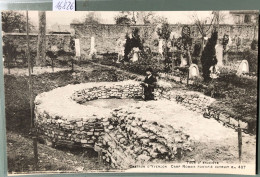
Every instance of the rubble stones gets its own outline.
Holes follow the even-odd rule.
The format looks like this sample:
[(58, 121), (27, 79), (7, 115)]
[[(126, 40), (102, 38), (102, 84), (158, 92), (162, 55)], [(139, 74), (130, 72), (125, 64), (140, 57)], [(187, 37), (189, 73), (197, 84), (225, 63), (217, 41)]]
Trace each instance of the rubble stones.
[[(95, 147), (96, 150), (102, 151), (102, 155), (105, 162), (116, 168), (127, 168), (131, 165), (162, 159), (165, 161), (177, 160), (177, 149), (179, 148), (184, 155), (186, 151), (192, 151), (192, 142), (189, 138), (189, 135), (183, 133), (182, 130), (176, 129), (165, 122), (160, 121), (160, 114), (155, 118), (147, 113), (142, 115), (143, 108), (140, 105), (116, 108), (112, 110), (105, 108), (101, 110), (93, 106), (85, 106), (78, 104), (94, 99), (120, 97), (133, 97), (142, 95), (142, 89), (137, 81), (124, 81), (113, 83), (92, 83), (73, 85), (58, 88), (48, 92), (38, 95), (35, 100), (35, 113), (39, 134), (44, 135), (53, 142), (58, 142), (66, 140), (72, 144), (80, 143), (82, 147)], [(160, 87), (155, 89), (156, 99), (166, 99), (174, 101), (185, 106), (190, 110), (205, 114), (214, 119), (237, 126), (236, 120), (215, 110), (210, 109), (210, 106), (215, 100), (197, 92), (170, 90), (166, 91)], [(241, 121), (240, 126), (246, 128), (246, 124)]]

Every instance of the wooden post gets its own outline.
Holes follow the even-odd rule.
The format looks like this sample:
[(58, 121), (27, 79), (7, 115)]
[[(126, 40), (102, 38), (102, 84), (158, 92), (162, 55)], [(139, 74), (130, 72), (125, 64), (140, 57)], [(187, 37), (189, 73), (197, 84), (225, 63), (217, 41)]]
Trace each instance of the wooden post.
[[(189, 67), (192, 63), (192, 61), (190, 51), (191, 50), (187, 49), (188, 60), (189, 63), (188, 64)], [(189, 84), (189, 69), (188, 67), (187, 78), (187, 87)], [(187, 48), (189, 47), (187, 43)]]
[(242, 160), (242, 134), (240, 126), (240, 123), (238, 119), (238, 149), (239, 161), (241, 164)]
[(27, 53), (28, 61), (29, 79), (29, 89), (30, 105), (31, 123), (31, 132), (33, 136), (33, 140), (34, 156), (34, 170), (37, 171), (38, 169), (38, 157), (37, 140), (37, 133), (34, 122), (33, 107), (33, 98), (32, 85), (31, 66), (30, 52), (29, 43), (29, 32), (28, 15), (28, 11), (26, 11), (27, 23)]
[(9, 55), (6, 57), (8, 61), (7, 60), (8, 68), (8, 74), (12, 73), (10, 71), (10, 61), (11, 57)]
[(189, 84), (189, 69), (188, 67), (187, 76), (187, 87)]
[(72, 71), (74, 71), (74, 62), (72, 58)]
[(51, 58), (52, 66), (52, 72), (54, 72), (54, 60), (53, 62), (54, 58)]
[(178, 162), (181, 162), (182, 156), (182, 149), (179, 147), (177, 147), (177, 158)]
[(98, 162), (100, 166), (103, 164), (102, 151), (103, 150), (99, 150), (98, 153)]

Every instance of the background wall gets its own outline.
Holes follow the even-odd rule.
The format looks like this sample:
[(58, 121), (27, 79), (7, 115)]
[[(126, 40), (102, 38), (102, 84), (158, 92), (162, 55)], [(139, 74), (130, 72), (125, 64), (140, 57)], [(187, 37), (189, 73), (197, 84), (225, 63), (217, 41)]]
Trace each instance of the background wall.
[[(105, 24), (93, 25), (75, 24), (71, 24), (71, 28), (75, 29), (75, 36), (80, 39), (81, 48), (81, 52), (83, 56), (89, 54), (90, 50), (91, 37), (94, 36), (95, 38), (95, 47), (98, 53), (112, 53), (116, 51), (116, 47), (117, 41), (121, 36), (123, 39), (127, 32), (129, 33), (135, 27), (139, 28), (141, 38), (143, 38), (146, 45), (150, 47), (153, 52), (158, 52), (158, 47), (154, 44), (156, 44), (155, 40), (158, 40), (158, 36), (156, 30), (156, 26), (148, 25), (134, 25), (129, 26), (125, 25), (111, 25)], [(223, 37), (224, 34), (228, 34), (232, 39), (234, 43), (234, 37), (239, 36), (242, 40), (242, 47), (249, 47), (253, 39), (258, 39), (258, 26), (250, 25), (220, 25), (219, 32), (219, 37)], [(199, 39), (201, 35), (200, 34), (198, 28), (194, 25), (189, 25), (191, 29), (191, 37), (195, 39)], [(183, 25), (179, 25), (170, 25), (171, 30), (175, 33), (180, 34), (182, 29)]]
[[(95, 38), (95, 46), (97, 53), (101, 54), (106, 53), (112, 53), (117, 52), (117, 41), (119, 38), (124, 39), (126, 34), (131, 32), (133, 28), (138, 28), (141, 37), (144, 41), (144, 45), (150, 47), (153, 52), (158, 52), (158, 37), (156, 29), (156, 26), (152, 25), (117, 25), (103, 24), (93, 25), (75, 24), (71, 24), (71, 28), (73, 28), (75, 32), (75, 38), (78, 38), (80, 41), (80, 47), (82, 59), (89, 55), (90, 51), (91, 41), (91, 37), (94, 36)], [(258, 40), (258, 26), (250, 25), (220, 25), (219, 32), (219, 38), (222, 38), (224, 34), (228, 34), (232, 40), (233, 47), (235, 50), (235, 37), (238, 36), (242, 39), (242, 43), (241, 48), (245, 48), (250, 47), (251, 43), (254, 38)], [(52, 45), (56, 45), (60, 49), (67, 51), (69, 51), (69, 46), (70, 34), (47, 34), (47, 52)], [(14, 43), (17, 47), (18, 52), (22, 51), (26, 51), (26, 33), (5, 33), (3, 36), (3, 41), (10, 40)], [(30, 40), (31, 52), (36, 52), (37, 44), (37, 33), (30, 33)], [(191, 37), (194, 39), (193, 42), (201, 38), (199, 37), (201, 36), (197, 27), (193, 25), (190, 25), (191, 31)], [(170, 25), (171, 30), (175, 33), (180, 34), (182, 29), (183, 25), (179, 25)]]
[[(68, 34), (46, 34), (46, 47), (47, 51), (50, 50), (51, 46), (56, 45), (57, 47), (66, 51), (69, 51), (70, 37), (72, 35)], [(17, 51), (21, 51), (22, 50), (26, 51), (27, 49), (26, 33), (4, 33), (3, 37), (3, 41), (4, 43), (8, 40), (13, 42), (13, 44), (17, 47)], [(30, 47), (32, 52), (36, 52), (37, 46), (37, 42), (38, 34), (36, 33), (30, 33), (29, 36), (30, 43)]]

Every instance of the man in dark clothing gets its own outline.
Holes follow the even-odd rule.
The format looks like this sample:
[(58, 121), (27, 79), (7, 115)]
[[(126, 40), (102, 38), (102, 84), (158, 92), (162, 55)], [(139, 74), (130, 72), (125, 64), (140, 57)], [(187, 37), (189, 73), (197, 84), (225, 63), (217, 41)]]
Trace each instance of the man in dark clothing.
[(156, 85), (157, 80), (155, 76), (153, 76), (152, 71), (152, 70), (153, 69), (149, 68), (147, 69), (146, 70), (146, 76), (144, 80), (141, 84), (143, 86), (144, 90), (144, 99), (145, 101), (150, 100), (154, 100), (154, 93), (153, 95), (154, 89)]

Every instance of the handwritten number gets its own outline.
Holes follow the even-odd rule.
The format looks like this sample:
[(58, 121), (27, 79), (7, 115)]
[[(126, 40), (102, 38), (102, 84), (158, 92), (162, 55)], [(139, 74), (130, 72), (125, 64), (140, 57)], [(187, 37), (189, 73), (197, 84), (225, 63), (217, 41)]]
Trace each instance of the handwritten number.
[(67, 1), (65, 0), (65, 2), (63, 8), (63, 9), (67, 9), (66, 8)]
[(61, 0), (59, 1), (58, 1), (55, 7), (59, 10), (73, 10), (74, 8), (74, 3), (70, 1), (64, 0), (66, 1)]
[(71, 2), (67, 2), (70, 4), (67, 6), (67, 10), (69, 10), (70, 5), (71, 7)]

